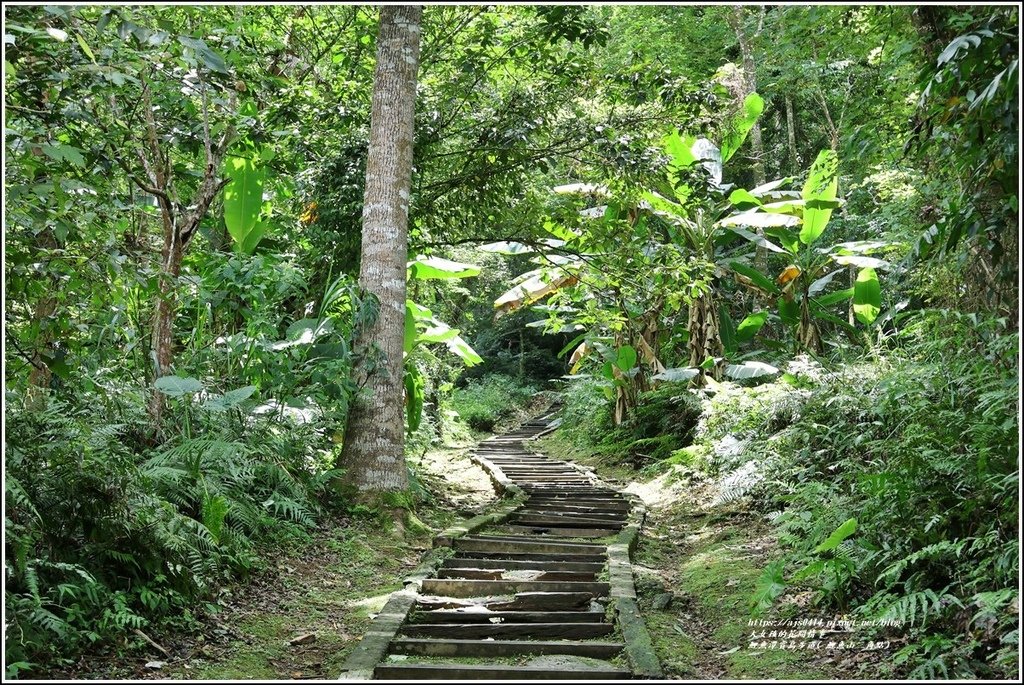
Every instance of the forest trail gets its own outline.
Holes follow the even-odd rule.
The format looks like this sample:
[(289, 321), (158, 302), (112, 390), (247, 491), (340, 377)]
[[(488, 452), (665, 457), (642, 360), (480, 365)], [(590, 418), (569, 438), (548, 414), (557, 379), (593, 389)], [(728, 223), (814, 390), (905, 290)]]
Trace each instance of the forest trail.
[(637, 606), (630, 557), (646, 512), (636, 499), (604, 485), (591, 471), (530, 451), (529, 442), (554, 429), (550, 413), (514, 431), (479, 442), (471, 458), (485, 468), (511, 503), (501, 513), (478, 517), (437, 537), (435, 551), (390, 599), (345, 664), (343, 679), (622, 679), (661, 676), (661, 670)]

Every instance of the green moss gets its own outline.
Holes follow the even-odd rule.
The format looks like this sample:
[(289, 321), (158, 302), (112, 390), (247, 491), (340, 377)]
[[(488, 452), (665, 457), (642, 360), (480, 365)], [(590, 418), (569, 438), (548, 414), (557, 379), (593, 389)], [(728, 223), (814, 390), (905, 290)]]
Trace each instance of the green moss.
[(687, 634), (674, 615), (662, 612), (651, 612), (645, 616), (645, 622), (651, 635), (656, 652), (666, 675), (685, 678), (697, 676), (698, 672), (696, 666), (699, 659), (698, 647), (694, 640)]
[(284, 617), (271, 614), (244, 621), (237, 626), (237, 630), (250, 638), (250, 645), (243, 641), (236, 642), (227, 658), (222, 661), (206, 664), (189, 674), (190, 678), (217, 680), (260, 679), (274, 679), (279, 676), (270, 661), (284, 653), (286, 642), (290, 637)]

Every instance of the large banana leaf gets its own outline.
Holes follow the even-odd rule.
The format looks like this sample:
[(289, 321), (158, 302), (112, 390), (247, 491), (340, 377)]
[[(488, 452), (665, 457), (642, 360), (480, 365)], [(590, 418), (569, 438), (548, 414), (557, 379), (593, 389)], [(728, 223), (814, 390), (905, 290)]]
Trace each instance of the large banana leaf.
[(720, 147), (722, 163), (728, 161), (743, 144), (749, 132), (757, 121), (764, 109), (764, 100), (756, 93), (750, 93), (745, 99), (742, 107), (730, 124), (729, 129), (723, 139)]
[(266, 175), (266, 169), (259, 165), (259, 155), (249, 150), (244, 152), (226, 157), (224, 164), (226, 175), (232, 181), (225, 187), (223, 203), (225, 223), (229, 233), (241, 252), (252, 253), (265, 231), (266, 227), (258, 224), (261, 208)]
[[(833, 210), (828, 203), (836, 199), (838, 188), (838, 157), (833, 150), (822, 150), (812, 165), (801, 194), (802, 198), (807, 202), (803, 210), (803, 222), (799, 239), (806, 245), (810, 245), (818, 239), (824, 230), (831, 216)], [(823, 203), (816, 203), (812, 201), (827, 201)]]
[(877, 317), (880, 311), (881, 303), (880, 287), (876, 272), (873, 268), (864, 268), (859, 273), (854, 287), (853, 302), (854, 313), (859, 322), (869, 326)]

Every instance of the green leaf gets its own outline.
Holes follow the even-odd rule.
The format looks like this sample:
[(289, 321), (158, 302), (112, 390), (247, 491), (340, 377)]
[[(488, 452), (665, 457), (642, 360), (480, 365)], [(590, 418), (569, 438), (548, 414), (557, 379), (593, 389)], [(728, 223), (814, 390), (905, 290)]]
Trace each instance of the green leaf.
[(848, 288), (838, 291), (836, 291), (820, 297), (814, 297), (812, 301), (823, 307), (827, 307), (842, 301), (850, 299), (854, 294), (854, 288)]
[(720, 336), (727, 356), (735, 354), (737, 350), (737, 343), (735, 326), (729, 314), (728, 308), (724, 302), (719, 304), (719, 322)]
[(241, 251), (246, 254), (253, 254), (256, 248), (264, 236), (268, 227), (267, 222), (258, 221), (252, 228), (245, 237), (239, 247)]
[(775, 374), (779, 373), (779, 369), (766, 363), (754, 361), (749, 361), (734, 365), (727, 365), (724, 372), (726, 376), (737, 380), (742, 379), (746, 379)]
[(731, 227), (730, 231), (759, 246), (774, 252), (781, 253), (787, 253), (787, 251), (761, 236), (755, 234), (738, 227)]
[[(228, 155), (224, 161), (226, 175), (231, 179), (224, 191), (224, 218), (228, 231), (241, 252), (252, 253), (242, 248), (249, 246), (254, 249), (259, 239), (250, 239), (249, 234), (255, 229), (261, 212), (266, 170), (257, 165), (258, 155), (254, 155), (251, 151), (246, 150), (241, 154)], [(260, 238), (264, 229), (258, 232)]]
[(80, 149), (67, 145), (58, 145), (42, 144), (41, 147), (45, 155), (56, 161), (67, 161), (79, 167), (85, 167), (85, 161)]
[(797, 226), (800, 222), (799, 218), (786, 214), (764, 212), (754, 209), (731, 215), (717, 222), (717, 226), (729, 227), (738, 226), (745, 226), (763, 228), (781, 226)]
[(764, 110), (764, 100), (756, 93), (750, 93), (745, 99), (741, 109), (730, 123), (728, 131), (724, 137), (720, 146), (722, 162), (728, 161), (744, 142), (748, 134)]
[(422, 375), (414, 365), (408, 365), (405, 371), (404, 380), (406, 392), (405, 396), (407, 412), (407, 431), (409, 435), (415, 432), (421, 424), (425, 382)]
[(619, 348), (615, 365), (623, 372), (627, 372), (635, 366), (637, 359), (637, 354), (636, 349), (629, 345), (624, 346)]
[(413, 310), (410, 305), (415, 305), (409, 300), (406, 301), (406, 310), (404, 326), (404, 336), (403, 349), (406, 354), (410, 353), (415, 346), (418, 332), (416, 326), (417, 319)]
[(792, 580), (795, 582), (801, 582), (811, 578), (819, 576), (825, 570), (825, 562), (819, 559), (809, 563), (794, 573)]
[[(838, 157), (833, 150), (822, 150), (812, 165), (801, 194), (803, 200), (836, 200), (838, 188)], [(800, 233), (800, 239), (804, 244), (809, 245), (816, 241), (825, 229), (833, 210), (829, 208), (821, 208), (808, 203), (803, 212), (803, 222)]]
[(779, 297), (777, 304), (780, 318), (785, 325), (793, 326), (799, 323), (800, 315), (799, 304), (794, 300), (787, 300), (783, 297)]
[(467, 367), (471, 367), (484, 361), (467, 342), (457, 335), (445, 342), (449, 350), (461, 358)]
[(186, 36), (179, 36), (178, 39), (181, 44), (192, 50), (208, 69), (224, 74), (228, 74), (229, 72), (227, 65), (223, 58), (211, 48), (208, 45), (204, 40), (196, 39)]
[(96, 60), (95, 56), (91, 49), (81, 34), (76, 32), (75, 37), (80, 47), (85, 55), (95, 64)]
[(872, 257), (856, 255), (832, 255), (833, 260), (838, 264), (846, 266), (855, 266), (861, 268), (870, 268), (874, 269), (881, 268), (887, 268), (891, 265), (885, 260)]
[(416, 303), (411, 300), (407, 300), (406, 304), (407, 310), (413, 318), (414, 320), (419, 321), (430, 319), (433, 317), (431, 310)]
[(428, 327), (416, 336), (417, 341), (427, 343), (446, 342), (451, 340), (458, 336), (460, 330), (451, 328), (441, 322), (437, 322), (437, 325)]
[(736, 261), (728, 262), (728, 267), (738, 274), (744, 276), (754, 283), (756, 286), (769, 293), (776, 294), (781, 292), (773, 280), (765, 276), (755, 269), (749, 266)]
[(765, 235), (777, 238), (787, 252), (794, 255), (799, 251), (799, 239), (797, 234), (788, 228), (779, 226), (780, 227), (766, 227), (763, 229)]
[(864, 268), (859, 272), (855, 283), (853, 299), (853, 307), (856, 318), (865, 325), (870, 325), (878, 316), (881, 306), (881, 300), (880, 287), (876, 272), (873, 268)]
[(678, 170), (686, 168), (694, 164), (698, 160), (691, 150), (695, 140), (694, 136), (681, 137), (678, 131), (674, 131), (663, 139), (663, 149), (671, 157), (671, 165), (673, 169)]
[(585, 332), (578, 335), (574, 338), (557, 353), (556, 357), (560, 359), (572, 350), (576, 349), (581, 342), (585, 339), (588, 334)]
[(674, 368), (670, 368), (652, 376), (653, 379), (673, 382), (688, 381), (695, 377), (699, 374), (699, 369), (690, 367), (678, 367)]
[(830, 551), (836, 548), (845, 540), (856, 532), (857, 522), (857, 518), (850, 518), (839, 526), (833, 533), (815, 548), (815, 552), (820, 553)]
[(778, 560), (770, 563), (763, 570), (750, 601), (753, 615), (759, 615), (771, 607), (777, 598), (782, 595), (787, 586), (784, 579), (785, 560)]
[(746, 209), (750, 206), (758, 206), (762, 204), (760, 200), (748, 191), (744, 189), (737, 189), (730, 194), (729, 198), (729, 202), (734, 205), (741, 208)]
[(154, 384), (156, 390), (166, 395), (173, 397), (180, 397), (187, 394), (194, 394), (204, 390), (203, 384), (195, 378), (187, 377), (179, 377), (175, 375), (167, 375), (157, 379)]
[(461, 278), (473, 277), (479, 274), (482, 269), (478, 266), (460, 263), (436, 257), (421, 257), (408, 264), (412, 278), (422, 280)]
[(257, 389), (256, 386), (249, 385), (224, 393), (221, 397), (212, 398), (203, 403), (203, 408), (208, 410), (217, 412), (226, 411), (234, 408), (253, 395)]
[(202, 524), (206, 527), (215, 543), (219, 544), (224, 521), (229, 511), (229, 504), (227, 499), (223, 496), (218, 494), (211, 497), (208, 493), (204, 493), (202, 500), (201, 514), (202, 520)]
[(842, 273), (842, 270), (833, 270), (833, 271), (811, 283), (808, 289), (808, 293), (810, 296), (814, 296), (826, 288), (829, 283), (839, 274)]
[(747, 316), (737, 327), (735, 335), (737, 342), (745, 342), (753, 338), (767, 320), (768, 314), (767, 310)]

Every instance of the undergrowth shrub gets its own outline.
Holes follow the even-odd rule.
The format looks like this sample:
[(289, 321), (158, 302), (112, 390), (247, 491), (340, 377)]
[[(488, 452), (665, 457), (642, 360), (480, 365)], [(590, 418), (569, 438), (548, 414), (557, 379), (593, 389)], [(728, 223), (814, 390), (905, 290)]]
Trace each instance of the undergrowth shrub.
[(477, 379), (470, 379), (465, 386), (454, 391), (451, 401), (452, 408), (465, 423), (472, 429), (485, 432), (494, 430), (499, 423), (512, 417), (520, 415), (530, 399), (539, 389), (532, 385), (522, 383), (513, 377), (499, 374), (493, 374)]
[(688, 446), (692, 441), (701, 413), (701, 401), (687, 389), (685, 383), (663, 383), (658, 388), (640, 394), (636, 405), (619, 426), (613, 424), (611, 407), (602, 388), (603, 382), (593, 378), (576, 379), (563, 393), (562, 433), (577, 448), (596, 453), (616, 462), (627, 462), (636, 467), (642, 466), (666, 459), (675, 451)]
[(195, 437), (176, 436), (157, 448), (147, 448), (132, 440), (132, 428), (147, 422), (142, 405), (123, 408), (118, 423), (86, 402), (72, 406), (54, 401), (44, 408), (26, 409), (9, 393), (6, 414), (5, 535), (6, 664), (8, 677), (69, 663), (83, 648), (137, 639), (133, 631), (151, 628), (189, 628), (226, 581), (245, 576), (260, 564), (260, 549), (304, 540), (330, 494), (329, 481), (336, 473), (312, 447), (315, 429), (259, 419), (246, 426), (243, 440), (236, 425), (211, 416), (193, 424)]
[(1017, 671), (1019, 542), (1017, 333), (1006, 329), (1005, 322), (946, 312), (928, 312), (908, 324), (894, 349), (872, 362), (850, 364), (822, 377), (806, 396), (789, 424), (767, 420), (764, 411), (741, 412), (731, 427), (743, 429), (750, 442), (737, 462), (767, 456), (761, 485), (749, 491), (754, 506), (767, 510), (778, 531), (783, 557), (767, 569), (753, 604), (756, 612), (765, 610), (789, 587), (813, 589), (817, 608), (852, 612), (860, 618), (896, 621), (910, 640), (893, 658), (899, 674), (912, 678), (981, 678), (1013, 676)]

